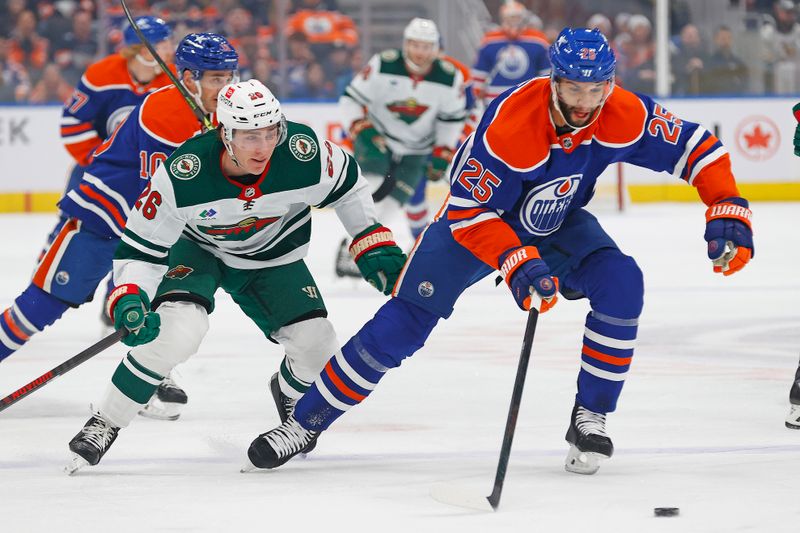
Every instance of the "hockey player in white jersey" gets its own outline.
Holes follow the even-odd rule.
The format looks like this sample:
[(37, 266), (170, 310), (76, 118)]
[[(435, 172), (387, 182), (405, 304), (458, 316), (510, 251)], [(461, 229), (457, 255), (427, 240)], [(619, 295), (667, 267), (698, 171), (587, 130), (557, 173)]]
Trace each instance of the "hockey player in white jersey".
[(91, 418), (68, 445), (73, 454), (67, 473), (98, 463), (122, 429), (128, 425), (173, 367), (195, 354), (208, 328), (208, 315), (213, 311), (215, 290), (222, 288), (269, 339), (282, 344), (286, 355), (269, 384), (282, 421), (286, 419), (338, 344), (319, 289), (304, 262), (311, 234), (311, 207), (332, 207), (353, 239), (350, 251), (364, 278), (384, 294), (389, 294), (405, 260), (390, 231), (378, 223), (369, 188), (353, 158), (331, 142), (319, 140), (313, 130), (301, 124), (286, 121), (278, 101), (260, 81), (253, 80), (228, 85), (219, 92), (217, 111), (220, 127), (185, 142), (158, 169), (132, 211), (114, 259), (115, 288), (106, 305), (116, 328), (129, 331), (123, 342), (133, 348), (116, 368), (107, 390)]
[[(402, 49), (389, 49), (373, 56), (359, 74), (355, 76), (339, 100), (342, 122), (348, 129), (356, 159), (374, 189), (373, 197), (378, 203), (378, 211), (382, 219), (397, 214), (413, 193), (423, 174), (433, 181), (440, 179), (451, 159), (466, 118), (463, 74), (450, 62), (439, 56), (439, 32), (434, 21), (415, 17), (405, 28)], [(347, 255), (346, 239), (341, 245), (337, 263), (338, 275), (356, 274)]]

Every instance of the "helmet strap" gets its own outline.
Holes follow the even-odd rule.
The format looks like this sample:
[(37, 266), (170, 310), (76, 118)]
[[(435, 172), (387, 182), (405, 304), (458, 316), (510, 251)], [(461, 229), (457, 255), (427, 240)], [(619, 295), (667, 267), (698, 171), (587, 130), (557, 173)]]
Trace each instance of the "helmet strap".
[(233, 131), (229, 129), (223, 125), (222, 127), (223, 131), (222, 140), (228, 154), (233, 163), (238, 167), (241, 168), (241, 165), (235, 155), (232, 144)]
[(189, 93), (193, 98), (204, 114), (209, 114), (208, 110), (206, 110), (202, 102), (202, 87), (200, 81), (202, 77), (202, 72), (198, 70), (188, 70), (192, 75), (193, 82), (196, 88), (196, 92), (191, 91), (184, 83), (184, 85)]

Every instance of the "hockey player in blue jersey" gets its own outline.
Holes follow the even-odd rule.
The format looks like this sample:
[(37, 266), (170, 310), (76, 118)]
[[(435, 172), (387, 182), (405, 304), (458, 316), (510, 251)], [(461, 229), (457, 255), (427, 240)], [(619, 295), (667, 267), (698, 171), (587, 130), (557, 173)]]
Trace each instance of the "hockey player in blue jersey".
[(472, 74), (477, 101), (481, 109), (485, 108), (494, 98), (507, 89), (535, 77), (547, 74), (550, 68), (547, 50), (549, 44), (543, 32), (527, 26), (526, 19), (531, 15), (521, 3), (512, 0), (506, 2), (501, 6), (499, 15), (501, 26), (486, 33), (481, 41)]
[[(790, 411), (785, 420), (786, 428), (800, 430), (800, 364), (796, 371), (790, 390)], [(796, 127), (793, 141), (794, 147), (794, 155), (800, 157), (800, 102), (793, 107), (793, 114), (798, 123)]]
[[(202, 126), (175, 86), (167, 86), (147, 96), (94, 152), (94, 157), (77, 184), (69, 189), (58, 205), (66, 216), (54, 232), (54, 237), (42, 254), (30, 284), (0, 316), (0, 361), (14, 353), (34, 335), (55, 322), (69, 307), (77, 307), (90, 300), (99, 283), (111, 270), (113, 253), (123, 232), (131, 208), (144, 189), (156, 168), (183, 142), (202, 131)], [(188, 34), (177, 47), (176, 61), (182, 82), (204, 111), (213, 117), (218, 91), (238, 76), (238, 54), (224, 37), (210, 33)], [(159, 396), (167, 403), (185, 403), (184, 393), (169, 381), (159, 391)], [(160, 411), (164, 417), (174, 418), (178, 404)]]
[(553, 67), (551, 77), (534, 79), (504, 93), (490, 104), (477, 130), (457, 151), (450, 175), (451, 195), (440, 218), (429, 226), (410, 254), (390, 300), (331, 358), (310, 389), (297, 403), (293, 417), (253, 440), (247, 456), (256, 468), (273, 468), (285, 463), (350, 408), (366, 398), (386, 373), (423, 346), (439, 319), (449, 317), (460, 294), (476, 281), (499, 269), (520, 308), (528, 310), (532, 301), (541, 300), (541, 313), (555, 305), (557, 292), (567, 299), (587, 298), (591, 309), (586, 317), (576, 395), (566, 437), (569, 447), (566, 470), (589, 475), (597, 471), (600, 459), (611, 457), (614, 448), (606, 429), (606, 414), (614, 411), (631, 364), (643, 300), (643, 276), (634, 259), (624, 254), (584, 206), (591, 200), (597, 178), (608, 165), (621, 160), (657, 171), (665, 171), (695, 187), (707, 208), (705, 236), (714, 271), (727, 276), (743, 268), (754, 254), (749, 205), (736, 188), (728, 153), (715, 136), (700, 125), (677, 118), (652, 99), (614, 86), (615, 58), (606, 38), (597, 30), (565, 28), (548, 50)]
[[(76, 162), (65, 191), (75, 186), (80, 180), (86, 167), (91, 161), (94, 151), (135, 106), (139, 104), (152, 92), (171, 83), (150, 53), (139, 40), (133, 27), (129, 26), (123, 32), (123, 49), (89, 66), (73, 92), (72, 96), (64, 105), (61, 122), (61, 137), (65, 147)], [(136, 24), (163, 59), (171, 64), (174, 49), (170, 27), (162, 19), (152, 16), (142, 16), (135, 19)]]

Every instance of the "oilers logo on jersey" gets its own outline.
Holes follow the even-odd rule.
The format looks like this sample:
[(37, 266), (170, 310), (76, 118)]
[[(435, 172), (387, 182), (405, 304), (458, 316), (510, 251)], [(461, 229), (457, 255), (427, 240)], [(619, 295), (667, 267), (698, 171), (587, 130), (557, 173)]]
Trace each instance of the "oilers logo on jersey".
[(582, 175), (577, 174), (571, 176), (555, 179), (531, 190), (523, 202), (520, 212), (520, 221), (527, 231), (534, 235), (544, 236), (553, 232), (559, 228), (567, 213), (569, 206), (578, 190)]

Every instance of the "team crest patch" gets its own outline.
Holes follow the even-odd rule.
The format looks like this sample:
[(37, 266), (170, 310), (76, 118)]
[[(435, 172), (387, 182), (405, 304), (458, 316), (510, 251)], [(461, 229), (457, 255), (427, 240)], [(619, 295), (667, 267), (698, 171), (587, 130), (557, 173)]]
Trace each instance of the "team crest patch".
[(177, 178), (183, 180), (188, 180), (193, 178), (198, 175), (201, 167), (201, 160), (194, 154), (184, 154), (174, 159), (170, 166), (171, 173)]
[(301, 161), (308, 161), (314, 158), (318, 150), (317, 144), (310, 136), (299, 133), (292, 136), (289, 140), (289, 147), (291, 152), (295, 158)]
[(381, 59), (388, 62), (396, 61), (399, 57), (399, 52), (395, 49), (388, 49), (381, 52)]
[(165, 275), (166, 278), (175, 279), (183, 279), (187, 277), (194, 269), (181, 264), (168, 271)]
[(424, 281), (419, 284), (418, 288), (418, 292), (422, 297), (427, 298), (431, 297), (435, 291), (433, 284), (429, 281)]
[(520, 212), (520, 220), (524, 228), (533, 235), (543, 236), (554, 232), (559, 228), (567, 215), (568, 209), (577, 192), (582, 179), (581, 173), (554, 179), (531, 190), (523, 202)]

